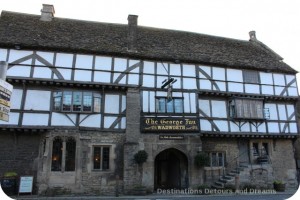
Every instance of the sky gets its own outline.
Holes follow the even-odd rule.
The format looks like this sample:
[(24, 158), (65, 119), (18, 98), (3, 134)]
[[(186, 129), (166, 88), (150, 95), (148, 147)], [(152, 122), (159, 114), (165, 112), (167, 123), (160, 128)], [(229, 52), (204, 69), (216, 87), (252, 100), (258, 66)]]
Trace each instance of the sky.
[[(284, 58), (284, 62), (300, 72), (300, 0), (75, 0), (0, 0), (0, 12), (3, 10), (27, 13), (40, 15), (42, 4), (53, 4), (55, 9), (55, 17), (70, 18), (75, 19), (123, 24), (127, 24), (127, 18), (128, 14), (133, 14), (138, 15), (138, 24), (144, 26), (180, 30), (243, 40), (249, 40), (249, 31), (255, 30), (257, 39), (258, 39)], [(300, 88), (300, 73), (297, 81)]]
[[(138, 15), (138, 24), (142, 26), (181, 30), (244, 40), (249, 40), (249, 31), (255, 30), (257, 39), (258, 39), (284, 58), (284, 62), (300, 72), (300, 61), (298, 58), (300, 55), (300, 0), (86, 0), (82, 1), (66, 0), (0, 0), (0, 11), (3, 10), (21, 12), (39, 15), (43, 4), (53, 4), (55, 9), (55, 17), (59, 17), (113, 23), (127, 24), (127, 18), (128, 14), (133, 14)], [(299, 76), (298, 84), (300, 84), (300, 74)]]

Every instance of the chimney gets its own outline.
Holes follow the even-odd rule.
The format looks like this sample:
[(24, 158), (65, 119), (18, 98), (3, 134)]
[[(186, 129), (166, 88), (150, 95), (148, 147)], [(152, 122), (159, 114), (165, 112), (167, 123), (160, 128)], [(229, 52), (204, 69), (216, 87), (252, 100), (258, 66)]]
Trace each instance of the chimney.
[(136, 44), (137, 30), (137, 26), (138, 16), (136, 15), (128, 15), (128, 51), (136, 51)]
[(249, 32), (250, 40), (251, 41), (256, 41), (257, 40), (256, 36), (256, 32), (255, 31), (251, 31)]
[(43, 7), (41, 11), (41, 16), (40, 20), (43, 21), (52, 21), (52, 18), (54, 18), (54, 12), (55, 14), (54, 6), (49, 4), (43, 4)]

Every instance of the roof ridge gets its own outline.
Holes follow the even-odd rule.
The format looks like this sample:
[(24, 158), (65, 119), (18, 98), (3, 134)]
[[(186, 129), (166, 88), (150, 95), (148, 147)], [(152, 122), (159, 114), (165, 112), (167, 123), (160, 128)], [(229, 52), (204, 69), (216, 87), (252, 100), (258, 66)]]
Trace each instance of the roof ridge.
[(293, 74), (297, 72), (284, 62), (281, 62), (281, 57), (261, 42), (256, 42), (206, 34), (188, 31), (144, 26), (137, 26), (137, 30), (135, 51), (128, 51), (128, 24), (112, 23), (55, 17), (50, 22), (40, 21), (40, 15), (6, 11), (2, 11), (0, 21), (0, 47), (13, 48), (17, 42), (24, 49), (29, 49), (59, 51), (88, 53), (99, 54), (107, 54), (124, 57), (133, 57), (141, 59), (148, 59), (163, 60), (171, 62), (179, 61), (186, 63), (194, 63), (223, 66), (237, 68), (254, 69), (264, 71), (272, 71), (289, 73)]
[(259, 47), (265, 52), (269, 54), (271, 56), (279, 60), (280, 61), (284, 60), (284, 58), (282, 57), (269, 47), (267, 45), (260, 41), (256, 39), (253, 40), (253, 39), (248, 40), (251, 41), (249, 42)]

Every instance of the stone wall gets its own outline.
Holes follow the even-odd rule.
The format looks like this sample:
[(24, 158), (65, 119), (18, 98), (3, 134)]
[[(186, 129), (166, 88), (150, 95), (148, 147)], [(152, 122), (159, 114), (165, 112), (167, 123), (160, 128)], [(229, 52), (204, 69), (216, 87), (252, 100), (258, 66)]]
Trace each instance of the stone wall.
[[(129, 89), (127, 93), (126, 117), (127, 121), (126, 136), (126, 141), (124, 145), (124, 192), (129, 194), (135, 186), (145, 186), (150, 191), (154, 191), (155, 167), (155, 159), (158, 154), (167, 149), (175, 149), (180, 151), (187, 157), (188, 167), (188, 182), (190, 188), (203, 183), (202, 171), (198, 169), (194, 166), (194, 157), (201, 148), (201, 142), (199, 134), (184, 134), (184, 140), (163, 140), (159, 139), (159, 134), (141, 133), (140, 124), (140, 115), (141, 111), (140, 92), (138, 89)], [(133, 159), (135, 153), (140, 150), (145, 150), (148, 154), (148, 161), (141, 166), (138, 166)], [(183, 186), (187, 188), (187, 185)]]
[(225, 160), (226, 170), (229, 171), (230, 171), (236, 167), (237, 157), (239, 156), (238, 139), (234, 138), (202, 138), (202, 143), (203, 145), (202, 150), (206, 152), (224, 152), (226, 156)]
[[(65, 193), (77, 193), (101, 195), (114, 195), (116, 191), (122, 192), (123, 168), (123, 155), (124, 133), (119, 133), (95, 131), (86, 131), (74, 129), (74, 130), (55, 129), (46, 135), (49, 145), (45, 147), (50, 149), (46, 152), (41, 159), (41, 163), (42, 167), (39, 168), (39, 193), (47, 195), (52, 195), (48, 192), (55, 194), (61, 191)], [(75, 171), (67, 172), (62, 170), (57, 172), (51, 171), (51, 167), (52, 151), (51, 153), (53, 138), (57, 136), (66, 137), (73, 136), (76, 140), (76, 167)], [(93, 146), (110, 146), (110, 166), (108, 170), (93, 170)]]
[(194, 158), (197, 153), (202, 147), (202, 143), (198, 135), (186, 135), (183, 140), (161, 140), (158, 135), (148, 134), (142, 134), (142, 137), (139, 142), (140, 146), (144, 146), (144, 149), (148, 152), (149, 156), (147, 161), (144, 165), (143, 178), (143, 185), (147, 186), (151, 190), (155, 189), (154, 188), (155, 169), (154, 171), (155, 163), (155, 159), (158, 154), (165, 150), (171, 149), (175, 149), (181, 151), (187, 158), (188, 172), (188, 183), (187, 187), (196, 187), (203, 183), (203, 171), (195, 166), (194, 162)]
[(5, 172), (11, 171), (15, 171), (19, 176), (26, 175), (34, 175), (34, 187), (33, 192), (36, 193), (36, 184), (37, 164), (37, 160), (39, 152), (41, 133), (34, 133), (14, 132), (8, 131), (10, 132), (0, 131), (0, 139), (1, 143), (0, 148), (0, 176), (3, 176)]
[(297, 186), (297, 175), (295, 157), (294, 152), (293, 141), (288, 139), (274, 139), (273, 143), (272, 164), (274, 172), (274, 178), (277, 180), (281, 180), (287, 183), (287, 187), (296, 188)]
[[(294, 154), (293, 140), (287, 139), (249, 139), (248, 142), (257, 142), (261, 141), (266, 142), (270, 145), (269, 150), (269, 164), (259, 164), (256, 162), (249, 162), (247, 167), (241, 172), (239, 178), (241, 186), (244, 185), (250, 185), (255, 186), (259, 188), (273, 188), (273, 180), (280, 180), (286, 182), (288, 188), (297, 188), (297, 177), (296, 164)], [(226, 173), (230, 172), (235, 170), (237, 158), (239, 155), (239, 138), (202, 138), (202, 145), (203, 151), (212, 152), (226, 152)], [(218, 180), (222, 172), (220, 168), (214, 168), (206, 167), (205, 179), (207, 184), (210, 184)], [(251, 154), (251, 150), (249, 153)]]

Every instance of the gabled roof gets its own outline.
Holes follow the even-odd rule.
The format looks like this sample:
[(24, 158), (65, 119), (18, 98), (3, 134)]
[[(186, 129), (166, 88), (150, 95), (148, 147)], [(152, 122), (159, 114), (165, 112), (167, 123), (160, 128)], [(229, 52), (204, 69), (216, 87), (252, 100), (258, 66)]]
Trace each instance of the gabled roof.
[(18, 44), (25, 49), (47, 50), (73, 52), (123, 56), (145, 59), (151, 59), (176, 62), (174, 61), (202, 64), (207, 64), (216, 65), (234, 68), (249, 69), (254, 69), (266, 71), (289, 73), (293, 74), (297, 72), (281, 60), (283, 59), (265, 45), (256, 40), (245, 41), (196, 33), (139, 26), (137, 28), (135, 47), (135, 51), (128, 50), (128, 25), (96, 22), (70, 19), (60, 18), (53, 18), (52, 21), (41, 21), (39, 15), (34, 15), (3, 11), (0, 18), (0, 47), (13, 47)]

